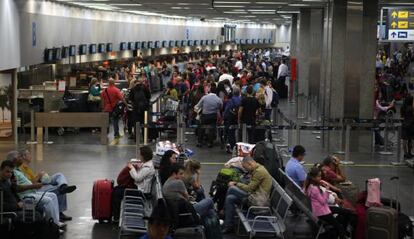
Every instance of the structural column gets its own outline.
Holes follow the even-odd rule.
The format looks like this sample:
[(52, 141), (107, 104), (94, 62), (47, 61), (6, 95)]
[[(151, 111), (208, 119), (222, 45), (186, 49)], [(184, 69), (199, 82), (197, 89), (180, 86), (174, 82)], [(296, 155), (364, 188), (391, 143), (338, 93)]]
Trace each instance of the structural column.
[[(342, 118), (372, 118), (373, 114), (373, 89), (375, 77), (375, 59), (377, 43), (376, 36), (376, 25), (378, 18), (378, 0), (354, 0), (350, 1), (344, 0), (331, 0), (325, 9), (324, 24), (324, 34), (321, 72), (323, 73), (322, 77), (321, 86), (324, 110), (323, 114), (326, 120)], [(367, 149), (370, 142), (370, 134), (360, 132), (358, 136), (359, 142), (355, 139), (353, 150), (356, 146), (361, 145)]]
[(297, 57), (297, 51), (298, 45), (297, 47), (298, 41), (298, 15), (296, 14), (292, 14), (292, 22), (291, 29), (290, 46), (290, 51), (291, 57)]
[(301, 9), (300, 12), (299, 37), (300, 36), (298, 43), (298, 94), (308, 96), (309, 94), (309, 73), (310, 51), (311, 46), (310, 41), (310, 34), (311, 10), (309, 9)]

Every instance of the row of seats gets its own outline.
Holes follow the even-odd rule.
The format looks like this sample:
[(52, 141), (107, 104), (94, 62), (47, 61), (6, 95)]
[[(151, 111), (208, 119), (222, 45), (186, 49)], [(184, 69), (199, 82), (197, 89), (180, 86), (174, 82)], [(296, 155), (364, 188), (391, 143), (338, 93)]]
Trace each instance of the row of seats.
[[(274, 179), (272, 181), (272, 191), (270, 197), (270, 207), (258, 207), (254, 206), (250, 207), (246, 210), (238, 207), (236, 210), (238, 217), (240, 218), (239, 225), (237, 232), (240, 236), (241, 229), (240, 226), (242, 226), (246, 232), (248, 237), (252, 238), (259, 235), (268, 234), (284, 238), (313, 238), (317, 239), (324, 234), (326, 228), (318, 218), (313, 215), (308, 203), (303, 200), (307, 196), (296, 185), (290, 177), (286, 175), (284, 171), (280, 169), (280, 174), (283, 178), (285, 189)], [(297, 190), (290, 188), (290, 186), (297, 187)], [(299, 192), (303, 195), (298, 195)]]

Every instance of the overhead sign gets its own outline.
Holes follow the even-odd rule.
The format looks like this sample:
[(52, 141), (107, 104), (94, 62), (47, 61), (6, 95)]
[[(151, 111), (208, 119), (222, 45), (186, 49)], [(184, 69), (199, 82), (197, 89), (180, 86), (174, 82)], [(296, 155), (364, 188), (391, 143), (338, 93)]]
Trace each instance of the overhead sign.
[(388, 39), (395, 41), (414, 41), (414, 8), (388, 8), (388, 25), (387, 23), (388, 30)]

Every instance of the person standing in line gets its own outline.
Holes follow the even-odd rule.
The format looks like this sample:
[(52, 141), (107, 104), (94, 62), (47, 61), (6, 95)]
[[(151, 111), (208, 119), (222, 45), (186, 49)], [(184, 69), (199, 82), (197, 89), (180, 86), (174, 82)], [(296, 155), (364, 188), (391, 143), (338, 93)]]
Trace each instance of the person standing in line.
[(113, 125), (114, 131), (114, 135), (115, 139), (120, 137), (119, 130), (119, 122), (120, 116), (113, 113), (113, 110), (120, 100), (121, 101), (126, 105), (127, 105), (127, 103), (123, 97), (120, 90), (115, 86), (115, 80), (111, 77), (108, 82), (108, 88), (102, 91), (101, 96), (101, 97), (103, 101), (103, 110), (104, 112), (108, 112)]
[(256, 124), (256, 117), (257, 113), (260, 109), (260, 105), (258, 101), (253, 95), (253, 88), (250, 84), (250, 86), (248, 86), (246, 90), (247, 96), (243, 98), (242, 98), (238, 113), (238, 122), (241, 126), (241, 124), (245, 124), (251, 127), (247, 129), (248, 139), (249, 143), (253, 143), (254, 141), (254, 127)]

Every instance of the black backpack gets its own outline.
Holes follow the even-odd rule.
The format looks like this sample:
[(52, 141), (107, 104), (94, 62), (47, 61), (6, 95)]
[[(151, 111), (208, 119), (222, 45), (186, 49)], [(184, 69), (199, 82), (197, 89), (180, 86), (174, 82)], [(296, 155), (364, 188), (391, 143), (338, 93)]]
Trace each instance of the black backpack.
[(138, 89), (134, 89), (133, 102), (133, 107), (136, 111), (141, 113), (147, 110), (148, 108), (148, 101), (145, 95), (144, 89), (142, 87)]
[(283, 168), (283, 161), (276, 148), (271, 142), (266, 141), (262, 141), (257, 143), (255, 147), (253, 148), (252, 153), (254, 160), (258, 163), (264, 166), (272, 177), (277, 181), (280, 182), (279, 168)]

